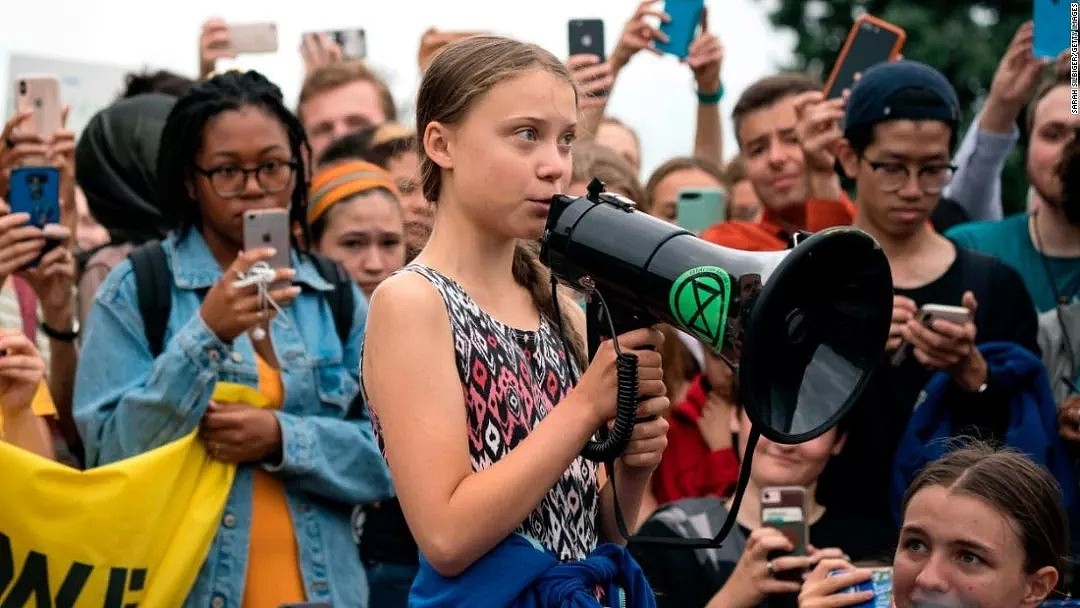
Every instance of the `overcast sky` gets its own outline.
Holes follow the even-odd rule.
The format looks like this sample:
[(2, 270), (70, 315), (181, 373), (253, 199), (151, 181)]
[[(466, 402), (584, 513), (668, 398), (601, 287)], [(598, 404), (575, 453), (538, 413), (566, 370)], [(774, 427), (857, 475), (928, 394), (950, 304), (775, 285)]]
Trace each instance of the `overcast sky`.
[[(286, 2), (278, 0), (186, 0), (158, 2), (143, 0), (5, 0), (0, 27), (0, 98), (5, 99), (12, 75), (7, 74), (9, 53), (109, 64), (119, 66), (165, 68), (194, 76), (199, 26), (206, 17), (219, 16), (234, 22), (277, 21), (281, 48), (277, 54), (244, 58), (241, 66), (258, 69), (280, 85), (292, 104), (300, 84), (302, 65), (296, 50), (302, 31), (364, 27), (367, 32), (369, 61), (390, 75), (396, 98), (410, 99), (417, 82), (415, 53), (421, 32), (432, 24), (443, 29), (480, 29), (535, 42), (564, 57), (567, 53), (567, 20), (573, 18), (604, 18), (608, 51), (614, 46), (623, 24), (638, 4), (632, 0), (545, 0), (536, 3), (517, 0), (393, 0), (389, 2), (325, 0)], [(671, 57), (640, 56), (633, 61), (617, 83), (609, 111), (637, 128), (643, 140), (643, 176), (668, 157), (687, 153), (691, 148), (695, 102), (690, 71)], [(727, 50), (722, 74), (727, 94), (722, 103), (726, 131), (732, 102), (747, 84), (768, 73), (788, 56), (793, 40), (775, 33), (764, 14), (771, 0), (708, 0), (711, 28), (719, 34)], [(735, 149), (730, 132), (725, 132), (725, 157), (730, 157)]]

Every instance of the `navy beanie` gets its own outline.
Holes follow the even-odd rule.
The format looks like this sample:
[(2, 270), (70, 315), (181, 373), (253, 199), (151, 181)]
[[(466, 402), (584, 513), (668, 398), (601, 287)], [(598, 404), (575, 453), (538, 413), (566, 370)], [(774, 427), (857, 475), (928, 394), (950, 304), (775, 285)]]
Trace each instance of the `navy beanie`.
[(864, 72), (852, 89), (846, 105), (844, 125), (845, 135), (857, 127), (872, 126), (884, 121), (898, 119), (921, 120), (937, 120), (947, 123), (956, 133), (960, 118), (959, 102), (954, 88), (940, 72), (925, 64), (908, 59), (878, 64)]

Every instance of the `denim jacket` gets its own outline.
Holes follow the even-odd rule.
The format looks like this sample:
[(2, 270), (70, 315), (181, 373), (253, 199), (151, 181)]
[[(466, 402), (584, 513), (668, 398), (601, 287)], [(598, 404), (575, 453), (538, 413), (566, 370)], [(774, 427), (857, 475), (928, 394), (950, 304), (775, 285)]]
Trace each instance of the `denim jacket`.
[[(363, 608), (367, 602), (368, 588), (349, 523), (350, 506), (393, 496), (389, 473), (374, 440), (370, 420), (358, 394), (359, 353), (367, 310), (366, 301), (354, 287), (354, 299), (358, 304), (349, 341), (342, 348), (324, 292), (333, 289), (310, 261), (302, 261), (294, 250), (292, 259), (301, 293), (272, 324), (270, 332), (281, 370), (285, 393), (284, 407), (276, 413), (283, 439), (281, 463), (239, 466), (213, 545), (184, 606), (188, 607), (239, 608), (243, 597), (248, 554), (254, 467), (259, 465), (283, 481), (294, 526), (307, 601), (328, 601), (336, 608)], [(162, 355), (152, 358), (145, 335), (131, 263), (126, 260), (115, 267), (101, 287), (89, 315), (76, 382), (74, 416), (86, 446), (87, 466), (99, 466), (140, 454), (189, 434), (200, 423), (217, 380), (258, 385), (253, 345), (245, 333), (229, 344), (218, 339), (198, 313), (204, 291), (220, 279), (222, 271), (199, 232), (193, 229), (182, 236), (171, 235), (163, 245), (173, 273), (172, 303)]]

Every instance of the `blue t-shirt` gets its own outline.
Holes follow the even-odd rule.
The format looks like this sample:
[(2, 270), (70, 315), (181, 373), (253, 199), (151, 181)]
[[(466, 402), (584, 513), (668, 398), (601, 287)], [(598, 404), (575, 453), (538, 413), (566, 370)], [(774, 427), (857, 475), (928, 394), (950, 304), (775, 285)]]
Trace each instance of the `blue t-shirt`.
[(1033, 245), (1028, 228), (1028, 213), (1020, 213), (997, 222), (976, 222), (955, 226), (944, 235), (959, 245), (997, 258), (1011, 266), (1021, 275), (1039, 312), (1053, 309), (1056, 303), (1056, 294), (1071, 299), (1076, 296), (1080, 283), (1080, 257), (1058, 257), (1042, 256)]

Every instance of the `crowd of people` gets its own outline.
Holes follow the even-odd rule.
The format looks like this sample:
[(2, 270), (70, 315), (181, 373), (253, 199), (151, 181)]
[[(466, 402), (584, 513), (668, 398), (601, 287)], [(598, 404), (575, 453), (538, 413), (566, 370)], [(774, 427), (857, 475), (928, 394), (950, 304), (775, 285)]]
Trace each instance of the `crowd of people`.
[[(607, 98), (628, 63), (666, 37), (653, 23), (664, 11), (647, 0), (629, 18), (610, 57), (557, 57), (539, 46), (485, 34), (427, 31), (420, 45), (415, 124), (406, 124), (378, 73), (321, 35), (303, 41), (306, 75), (296, 108), (287, 107), (280, 89), (258, 72), (217, 71), (216, 62), (231, 54), (228, 23), (209, 19), (200, 34), (198, 79), (165, 72), (133, 74), (117, 101), (96, 114), (78, 137), (64, 128), (42, 138), (27, 111), (9, 117), (0, 136), (0, 192), (7, 192), (12, 169), (42, 160), (60, 170), (61, 222), (41, 228), (0, 201), (0, 440), (74, 467), (92, 469), (151, 451), (196, 431), (211, 458), (237, 466), (221, 522), (184, 606), (275, 607), (305, 602), (340, 607), (532, 605), (725, 607), (862, 605), (870, 592), (839, 594), (890, 567), (894, 606), (1033, 607), (1080, 590), (1073, 568), (1079, 531), (1080, 379), (1080, 117), (1071, 113), (1068, 63), (1034, 57), (1030, 22), (1019, 29), (1002, 57), (981, 109), (967, 128), (953, 85), (933, 66), (903, 59), (871, 67), (841, 98), (825, 99), (820, 82), (799, 72), (765, 75), (739, 95), (728, 123), (721, 115), (723, 44), (702, 26), (683, 64), (698, 88), (694, 148), (641, 175), (641, 141), (632, 126), (607, 113)], [(582, 447), (616, 415), (616, 349), (609, 340), (588, 360), (581, 300), (567, 288), (555, 294), (537, 248), (554, 194), (583, 195), (593, 177), (658, 219), (679, 225), (679, 193), (689, 188), (722, 191), (727, 216), (699, 234), (710, 243), (747, 251), (783, 251), (797, 232), (852, 225), (875, 238), (888, 258), (895, 294), (887, 346), (856, 406), (830, 431), (799, 445), (758, 441), (736, 524), (722, 548), (693, 550), (626, 543), (617, 526), (614, 495), (631, 532), (670, 537), (714, 537), (730, 512), (751, 429), (728, 352), (714, 352), (674, 326), (659, 325), (620, 335), (618, 347), (637, 356), (640, 406), (631, 444), (609, 469), (581, 457)], [(279, 252), (244, 247), (244, 213), (285, 208), (292, 230), (288, 267), (277, 267), (266, 288), (239, 282)], [(762, 491), (777, 487), (803, 488), (808, 541), (804, 551), (762, 518)], [(1031, 193), (1021, 212), (1006, 217), (1000, 178), (1006, 158), (1020, 143)], [(212, 397), (222, 381), (255, 387), (270, 405), (219, 402)], [(922, 316), (929, 304), (963, 307), (967, 321)], [(732, 129), (739, 150), (723, 154), (723, 124)]]

